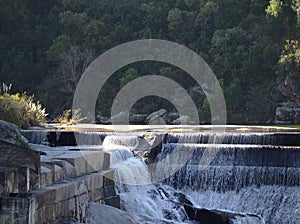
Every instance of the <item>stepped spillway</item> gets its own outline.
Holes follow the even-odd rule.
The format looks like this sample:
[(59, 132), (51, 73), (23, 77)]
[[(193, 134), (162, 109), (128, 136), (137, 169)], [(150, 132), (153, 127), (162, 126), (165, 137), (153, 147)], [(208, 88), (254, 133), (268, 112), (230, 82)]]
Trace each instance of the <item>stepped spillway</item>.
[[(231, 219), (232, 223), (258, 223), (275, 224), (280, 223), (297, 224), (300, 219), (300, 158), (300, 132), (284, 132), (280, 131), (268, 132), (268, 129), (261, 131), (257, 128), (239, 131), (240, 128), (231, 127), (227, 133), (210, 132), (207, 127), (202, 130), (195, 128), (175, 129), (161, 127), (157, 130), (153, 129), (145, 131), (141, 129), (134, 132), (77, 132), (67, 131), (63, 134), (52, 130), (52, 134), (55, 144), (62, 146), (64, 141), (72, 145), (74, 149), (89, 145), (96, 150), (102, 150), (103, 146), (94, 147), (95, 144), (100, 145), (106, 139), (110, 139), (109, 147), (111, 158), (111, 168), (115, 170), (116, 189), (121, 199), (121, 207), (128, 212), (137, 220), (143, 223), (152, 223), (150, 217), (154, 218), (154, 223), (194, 223), (178, 195), (183, 195), (193, 206), (195, 213), (200, 209), (205, 209), (222, 211), (228, 214), (239, 214)], [(152, 134), (163, 142), (154, 145), (148, 144), (139, 144)], [(157, 162), (153, 164), (148, 164), (132, 155), (152, 156), (148, 162)], [(209, 155), (213, 158), (207, 163), (202, 164), (204, 155)], [(135, 150), (146, 150), (146, 153), (137, 154)], [(37, 139), (44, 139), (46, 134), (41, 134)], [(26, 136), (34, 135), (32, 131), (27, 131)], [(49, 143), (49, 133), (45, 137)], [(75, 142), (78, 135), (79, 143)], [(165, 178), (156, 178), (160, 176)]]

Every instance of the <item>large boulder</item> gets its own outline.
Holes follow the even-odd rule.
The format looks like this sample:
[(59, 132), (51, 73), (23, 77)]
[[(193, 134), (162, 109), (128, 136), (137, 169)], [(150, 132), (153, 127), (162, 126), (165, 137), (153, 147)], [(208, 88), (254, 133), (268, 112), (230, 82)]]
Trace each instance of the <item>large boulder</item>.
[(167, 124), (172, 124), (172, 122), (180, 117), (180, 114), (177, 112), (170, 112), (168, 113), (164, 116)]
[(21, 142), (27, 142), (27, 140), (20, 132), (19, 128), (15, 125), (9, 122), (8, 122), (1, 120), (0, 121), (0, 139), (6, 141), (7, 141), (14, 144), (20, 145)]
[(118, 223), (127, 224), (137, 224), (137, 223), (129, 214), (124, 211), (117, 209), (113, 207), (97, 203), (89, 203), (86, 210), (86, 223), (89, 224), (101, 224), (99, 223), (108, 224), (114, 224)]
[(161, 109), (152, 113), (146, 117), (145, 122), (148, 123), (152, 120), (152, 121), (160, 117), (163, 117), (167, 112), (167, 110), (165, 109)]
[(262, 217), (259, 216), (254, 214), (243, 214), (226, 211), (218, 210), (213, 210), (202, 208), (195, 207), (191, 201), (182, 193), (177, 192), (175, 195), (177, 197), (179, 204), (183, 205), (185, 211), (189, 219), (196, 221), (197, 223), (206, 224), (222, 224), (243, 223), (264, 223)]
[(300, 124), (300, 107), (296, 107), (298, 106), (294, 103), (292, 102), (283, 102), (285, 103), (281, 103), (276, 109), (276, 116), (275, 123), (280, 124)]
[(145, 119), (147, 116), (147, 114), (130, 114), (129, 118), (129, 122), (132, 124), (144, 124)]
[(103, 147), (105, 151), (120, 150), (124, 149), (129, 151), (135, 156), (137, 156), (144, 160), (147, 163), (154, 163), (158, 154), (159, 153), (163, 143), (165, 142), (166, 134), (154, 133), (144, 133), (141, 135), (116, 135), (106, 136), (103, 142)]

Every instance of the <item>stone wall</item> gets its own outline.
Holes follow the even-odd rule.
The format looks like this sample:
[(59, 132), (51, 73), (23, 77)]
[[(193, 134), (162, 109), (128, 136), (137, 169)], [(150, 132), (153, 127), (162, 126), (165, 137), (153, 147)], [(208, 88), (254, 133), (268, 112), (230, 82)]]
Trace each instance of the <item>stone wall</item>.
[(1, 139), (0, 140), (0, 167), (11, 167), (16, 168), (23, 167), (29, 168), (38, 172), (39, 168), (39, 161), (40, 161), (39, 157), (39, 153), (32, 150), (32, 149), (20, 146)]
[(114, 190), (113, 181), (109, 181), (113, 174), (113, 170), (107, 170), (75, 178), (43, 188), (24, 194), (11, 194), (10, 197), (4, 197), (0, 198), (0, 220), (4, 223), (9, 223), (22, 224), (26, 223), (35, 224), (41, 224), (52, 223), (65, 220), (77, 220), (81, 222), (85, 222), (85, 210), (88, 203), (89, 202), (97, 201), (101, 203), (105, 203), (119, 208), (119, 199)]

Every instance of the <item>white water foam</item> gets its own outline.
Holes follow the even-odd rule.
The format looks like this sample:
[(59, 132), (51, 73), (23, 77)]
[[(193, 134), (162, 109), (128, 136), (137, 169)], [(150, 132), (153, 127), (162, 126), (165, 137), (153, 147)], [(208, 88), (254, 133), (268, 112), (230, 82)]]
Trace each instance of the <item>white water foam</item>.
[(172, 194), (176, 191), (168, 192), (165, 190), (163, 185), (156, 185), (152, 184), (146, 185), (140, 185), (140, 183), (151, 182), (151, 177), (146, 164), (140, 159), (132, 156), (128, 150), (120, 150), (118, 151), (110, 151), (112, 165), (110, 167), (116, 169), (115, 176), (116, 187), (121, 200), (121, 207), (130, 214), (138, 221), (142, 223), (162, 223), (160, 224), (171, 223), (175, 224), (184, 223), (194, 223), (191, 221), (187, 220), (187, 216), (182, 205), (180, 205), (176, 197)]

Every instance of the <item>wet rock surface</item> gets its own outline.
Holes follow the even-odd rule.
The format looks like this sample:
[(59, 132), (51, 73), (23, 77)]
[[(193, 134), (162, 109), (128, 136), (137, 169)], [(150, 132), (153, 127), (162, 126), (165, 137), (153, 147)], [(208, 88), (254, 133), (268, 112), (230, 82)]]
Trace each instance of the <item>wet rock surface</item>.
[(115, 224), (119, 223), (126, 224), (137, 224), (129, 214), (124, 211), (115, 208), (110, 206), (104, 205), (97, 203), (89, 203), (87, 208), (86, 219), (86, 223), (89, 224), (98, 224), (102, 223), (109, 224)]

